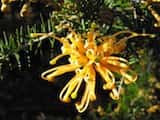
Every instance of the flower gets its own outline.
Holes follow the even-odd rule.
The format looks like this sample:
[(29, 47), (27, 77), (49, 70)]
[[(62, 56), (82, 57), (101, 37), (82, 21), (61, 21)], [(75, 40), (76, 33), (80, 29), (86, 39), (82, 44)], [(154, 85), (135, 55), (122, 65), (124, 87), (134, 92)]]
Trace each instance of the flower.
[[(92, 30), (87, 33), (88, 34), (82, 35), (77, 33), (72, 30), (66, 37), (58, 38), (52, 34), (51, 36), (62, 43), (62, 48), (61, 46), (62, 53), (51, 60), (50, 63), (52, 65), (56, 64), (57, 60), (58, 60), (66, 55), (70, 57), (68, 58), (69, 64), (57, 66), (42, 73), (41, 76), (44, 79), (50, 81), (54, 81), (55, 77), (70, 72), (75, 71), (75, 74), (62, 90), (59, 96), (60, 100), (67, 103), (74, 99), (78, 98), (78, 92), (82, 84), (85, 83), (85, 89), (80, 101), (78, 101), (74, 104), (79, 112), (84, 112), (88, 106), (90, 101), (95, 101), (96, 99), (95, 89), (96, 83), (96, 73), (98, 72), (103, 79), (104, 80), (103, 89), (110, 91), (110, 97), (115, 100), (118, 100), (120, 97), (120, 89), (123, 82), (127, 84), (135, 82), (137, 78), (137, 74), (133, 71), (131, 69), (127, 60), (121, 57), (118, 57), (114, 55), (119, 53), (125, 49), (127, 40), (139, 36), (151, 36), (147, 34), (140, 34), (128, 31), (121, 31), (109, 36), (104, 36), (100, 37), (98, 33)], [(117, 37), (122, 34), (126, 35), (119, 39)], [(116, 72), (120, 77), (118, 80), (115, 76)], [(97, 43), (98, 39), (100, 42), (99, 44)], [(38, 35), (42, 35), (39, 32)], [(45, 33), (43, 37), (47, 34)]]

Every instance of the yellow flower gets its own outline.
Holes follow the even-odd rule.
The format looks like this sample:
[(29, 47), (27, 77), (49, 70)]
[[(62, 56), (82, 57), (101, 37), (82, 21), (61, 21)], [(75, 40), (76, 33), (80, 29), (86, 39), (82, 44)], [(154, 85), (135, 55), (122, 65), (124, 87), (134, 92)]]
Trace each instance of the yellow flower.
[[(147, 34), (138, 34), (133, 32), (127, 31), (121, 31), (109, 36), (99, 37), (98, 33), (91, 30), (85, 37), (71, 30), (70, 34), (69, 34), (64, 38), (59, 38), (53, 35), (49, 35), (62, 43), (62, 54), (59, 55), (51, 60), (49, 63), (53, 65), (56, 64), (56, 61), (63, 57), (67, 55), (69, 56), (69, 64), (63, 65), (58, 66), (48, 70), (41, 75), (42, 78), (49, 81), (54, 81), (54, 78), (58, 76), (68, 72), (75, 71), (75, 75), (73, 77), (65, 86), (62, 90), (59, 97), (61, 101), (65, 102), (69, 102), (73, 99), (76, 99), (78, 96), (78, 92), (82, 84), (85, 83), (85, 89), (80, 101), (78, 101), (74, 104), (79, 112), (84, 112), (88, 106), (90, 101), (96, 100), (95, 90), (96, 80), (96, 71), (100, 74), (104, 81), (103, 90), (110, 90), (110, 97), (115, 100), (118, 100), (120, 96), (120, 87), (123, 82), (127, 84), (134, 82), (137, 78), (137, 74), (130, 69), (129, 64), (127, 60), (121, 57), (117, 57), (112, 54), (117, 54), (124, 50), (126, 46), (126, 41), (131, 38), (139, 36), (151, 36)], [(115, 73), (119, 74), (121, 78), (117, 79), (114, 74)], [(122, 34), (126, 35), (120, 39), (116, 37)], [(97, 45), (97, 39), (100, 39), (101, 43)], [(39, 32), (38, 35), (42, 35)], [(118, 86), (117, 83), (121, 83)], [(43, 38), (46, 34), (45, 32)]]

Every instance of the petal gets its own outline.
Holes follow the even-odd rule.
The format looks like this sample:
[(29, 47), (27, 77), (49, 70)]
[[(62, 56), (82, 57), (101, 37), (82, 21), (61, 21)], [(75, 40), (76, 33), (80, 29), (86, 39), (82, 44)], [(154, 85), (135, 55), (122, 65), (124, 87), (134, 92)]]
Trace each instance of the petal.
[(128, 71), (124, 71), (122, 70), (120, 71), (122, 75), (124, 78), (124, 82), (125, 84), (129, 84), (136, 81), (137, 79), (137, 74), (133, 71), (129, 69)]
[(102, 44), (109, 43), (107, 44), (113, 45), (116, 41), (116, 39), (114, 37), (106, 35), (106, 36), (101, 37), (102, 41), (103, 40)]
[(79, 36), (76, 36), (76, 41), (78, 49), (80, 53), (85, 53), (86, 48), (85, 50), (84, 46), (84, 41), (81, 40), (83, 39)]
[(119, 67), (122, 69), (125, 68), (123, 69), (127, 69), (129, 66), (127, 64), (120, 62), (116, 60), (108, 60), (106, 61), (109, 65), (110, 64), (114, 66)]
[(104, 83), (103, 88), (105, 90), (111, 90), (115, 87), (115, 83), (113, 82), (109, 82), (105, 84)]
[(110, 57), (105, 57), (104, 59), (106, 62), (107, 63), (112, 65), (115, 66), (122, 68), (126, 68), (125, 69), (129, 67), (129, 64), (127, 60), (123, 58), (119, 57), (109, 56)]
[(60, 38), (54, 35), (51, 36), (51, 37), (57, 40), (64, 45), (69, 45), (70, 44), (68, 40), (67, 39), (62, 37), (63, 38)]
[(83, 96), (81, 101), (80, 102), (76, 102), (75, 105), (79, 113), (80, 112), (81, 113), (85, 111), (87, 108), (89, 104), (90, 99), (88, 98), (90, 98), (89, 93), (89, 91), (86, 87), (85, 92)]
[(85, 56), (80, 54), (78, 55), (71, 54), (73, 55), (70, 55), (69, 62), (72, 64), (85, 65), (88, 63), (88, 58)]
[(114, 100), (119, 100), (120, 96), (118, 91), (115, 87), (114, 90), (113, 88), (111, 93), (110, 91), (110, 97)]
[(123, 34), (132, 34), (134, 33), (128, 30), (125, 30), (117, 32), (112, 35), (111, 36), (115, 38), (120, 35)]
[(84, 43), (83, 42), (81, 36), (80, 36), (73, 31), (72, 30), (71, 34), (70, 34), (67, 36), (71, 42), (71, 43), (75, 46), (76, 50), (77, 48), (80, 53), (85, 53)]
[(86, 42), (85, 40), (85, 46), (84, 46), (86, 50), (89, 49), (94, 49), (96, 51), (97, 50), (97, 46), (95, 41), (96, 37), (96, 33), (94, 32), (88, 32), (88, 38)]
[(129, 69), (128, 61), (125, 59), (124, 58), (111, 56), (112, 57), (104, 57), (100, 62), (101, 64), (111, 71), (114, 72), (120, 73), (120, 70), (125, 70), (125, 71)]
[(92, 32), (88, 32), (88, 37), (87, 41), (90, 43), (91, 42), (92, 43), (96, 41), (94, 41), (96, 37), (97, 36), (95, 32), (91, 31)]
[(74, 100), (77, 96), (77, 93), (75, 92), (73, 92), (76, 88), (77, 90), (78, 91), (82, 82), (82, 78), (79, 77), (79, 75), (75, 75), (65, 86), (62, 90), (59, 96), (60, 100), (64, 102), (70, 102), (70, 95)]
[(51, 66), (52, 65), (56, 64), (57, 60), (58, 60), (63, 57), (67, 55), (68, 54), (61, 54), (57, 56), (51, 60), (50, 61)]
[[(106, 40), (102, 42), (103, 43), (98, 46), (98, 51), (100, 52), (104, 51), (102, 52), (108, 55), (110, 55), (114, 52), (113, 49), (113, 40), (109, 38), (108, 38), (106, 42)], [(102, 37), (102, 39), (103, 39), (103, 38)]]
[(76, 71), (76, 74), (65, 86), (62, 90), (59, 96), (60, 100), (66, 102), (70, 102), (70, 95), (72, 99), (75, 99), (77, 96), (77, 94), (83, 80), (85, 73), (85, 69), (80, 70), (79, 68), (77, 73)]
[[(114, 84), (115, 82), (115, 78), (113, 74), (110, 70), (107, 70), (109, 69), (105, 67), (100, 64), (96, 64), (95, 69), (96, 67), (97, 72), (99, 72), (101, 76), (105, 81), (106, 82), (104, 86), (103, 85), (104, 89), (109, 89), (113, 87), (109, 85), (111, 85), (111, 83)], [(107, 88), (107, 86), (108, 86), (108, 87)], [(110, 86), (110, 87), (109, 87), (109, 86)]]
[(113, 49), (114, 52), (112, 53), (116, 54), (120, 53), (122, 51), (126, 48), (126, 41), (128, 40), (125, 39), (121, 39), (123, 40), (119, 40), (117, 43), (116, 42), (113, 46), (114, 51)]
[(92, 65), (91, 64), (88, 68), (89, 71), (88, 72), (89, 79), (92, 79), (90, 80), (95, 81), (96, 77), (96, 73)]
[(86, 86), (85, 91), (80, 102), (75, 103), (76, 109), (77, 107), (78, 112), (82, 113), (83, 112), (87, 109), (88, 106), (90, 101), (92, 101), (96, 100), (95, 89), (95, 80), (90, 79), (89, 78), (87, 82), (86, 80)]
[(41, 77), (46, 80), (51, 81), (55, 80), (54, 79), (54, 77), (64, 74), (64, 73), (74, 71), (76, 69), (82, 67), (78, 65), (66, 64), (68, 65), (63, 65), (56, 67), (53, 68), (46, 71), (41, 74)]
[[(121, 68), (119, 67), (108, 64), (103, 65), (104, 67), (113, 72), (120, 73)], [(126, 70), (126, 69), (125, 68), (125, 70)]]
[(107, 57), (108, 60), (116, 60), (127, 63), (129, 62), (125, 59), (121, 57), (111, 56)]
[(49, 34), (47, 33), (31, 33), (30, 36), (31, 38), (35, 38), (43, 36)]

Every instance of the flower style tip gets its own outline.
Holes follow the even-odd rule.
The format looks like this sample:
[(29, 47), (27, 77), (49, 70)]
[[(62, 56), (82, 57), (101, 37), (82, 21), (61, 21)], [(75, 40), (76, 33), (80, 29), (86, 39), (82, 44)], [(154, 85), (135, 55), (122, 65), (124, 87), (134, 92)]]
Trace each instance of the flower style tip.
[(109, 82), (105, 84), (104, 83), (103, 88), (105, 90), (111, 90), (115, 87), (115, 83), (113, 82)]
[(87, 84), (86, 82), (86, 88), (83, 96), (82, 97), (81, 101), (76, 103), (75, 105), (78, 111), (78, 112), (82, 113), (83, 112), (87, 109), (88, 106), (90, 101), (92, 101), (96, 100), (96, 97), (94, 89), (95, 91), (95, 81), (91, 80), (89, 80)]
[(124, 83), (127, 84), (128, 84), (132, 83), (136, 81), (138, 77), (136, 73), (136, 72), (133, 71), (129, 69), (128, 71), (123, 71), (122, 69), (121, 73), (124, 79)]
[(53, 59), (49, 61), (51, 62), (48, 62), (52, 65), (56, 64), (57, 60), (58, 60), (63, 57), (67, 55), (68, 54), (61, 54), (57, 56)]
[(115, 88), (113, 88), (111, 93), (110, 91), (110, 97), (114, 100), (119, 100), (120, 99), (120, 95), (119, 91)]
[(64, 102), (67, 102), (71, 100), (72, 99), (76, 99), (77, 97), (78, 91), (80, 88), (83, 80), (84, 74), (85, 71), (83, 70), (79, 70), (75, 76), (70, 80), (62, 90), (59, 96), (60, 100)]

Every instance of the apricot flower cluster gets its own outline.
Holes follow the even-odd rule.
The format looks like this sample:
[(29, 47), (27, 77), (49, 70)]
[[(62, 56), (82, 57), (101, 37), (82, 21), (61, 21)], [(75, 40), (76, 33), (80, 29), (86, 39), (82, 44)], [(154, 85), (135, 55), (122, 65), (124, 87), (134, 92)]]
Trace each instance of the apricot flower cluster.
[[(95, 89), (96, 83), (96, 73), (99, 73), (103, 80), (103, 90), (110, 90), (110, 97), (115, 100), (118, 100), (120, 96), (120, 86), (123, 82), (127, 84), (137, 81), (137, 74), (133, 71), (131, 69), (127, 60), (121, 57), (114, 56), (121, 52), (125, 49), (127, 40), (138, 36), (151, 36), (147, 34), (139, 34), (134, 32), (126, 31), (121, 31), (116, 33), (112, 35), (104, 36), (100, 37), (98, 32), (92, 30), (85, 34), (86, 35), (79, 34), (71, 30), (71, 32), (65, 37), (60, 38), (55, 36), (51, 33), (48, 34), (44, 33), (33, 33), (32, 36), (41, 36), (45, 38), (45, 36), (52, 37), (62, 43), (61, 49), (62, 53), (51, 60), (49, 64), (54, 65), (58, 62), (56, 61), (65, 56), (69, 56), (68, 60), (69, 64), (62, 65), (54, 67), (42, 73), (41, 76), (44, 79), (50, 82), (54, 81), (55, 77), (62, 75), (69, 72), (75, 72), (75, 74), (65, 86), (62, 90), (59, 96), (60, 100), (67, 103), (74, 99), (77, 100), (79, 90), (83, 83), (85, 83), (85, 87), (84, 92), (81, 97), (81, 100), (76, 102), (75, 105), (79, 112), (84, 112), (88, 106), (90, 101), (95, 101), (96, 99)], [(117, 36), (122, 35), (123, 33), (124, 37), (118, 39)], [(121, 77), (119, 78), (115, 77), (115, 73)], [(119, 85), (116, 83), (120, 83)]]

